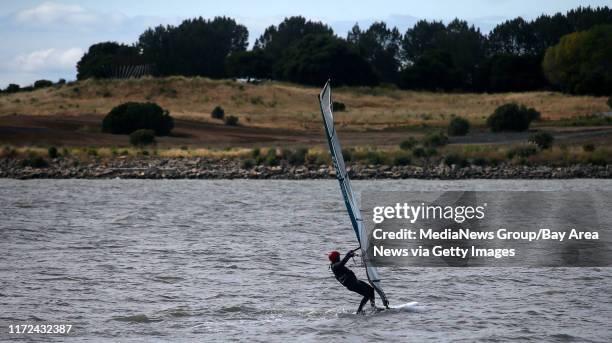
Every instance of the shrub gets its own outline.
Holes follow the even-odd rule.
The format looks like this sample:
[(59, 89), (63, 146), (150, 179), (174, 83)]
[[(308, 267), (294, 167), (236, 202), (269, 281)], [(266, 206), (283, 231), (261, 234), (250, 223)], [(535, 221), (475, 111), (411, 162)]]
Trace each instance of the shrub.
[(482, 166), (480, 167), (487, 165), (487, 159), (483, 157), (477, 157), (473, 159), (472, 164), (476, 165), (477, 166)]
[(30, 156), (22, 161), (21, 164), (22, 167), (43, 168), (44, 168), (48, 167), (48, 163), (46, 160), (39, 156)]
[(515, 103), (509, 103), (498, 107), (487, 119), (487, 126), (490, 127), (492, 132), (511, 131), (524, 131), (528, 129), (530, 124), (533, 120), (539, 120), (540, 116), (539, 112), (532, 108), (528, 108), (523, 105), (519, 105)]
[(225, 112), (221, 106), (216, 106), (211, 113), (211, 117), (214, 119), (224, 119), (225, 113)]
[(56, 147), (53, 146), (48, 148), (48, 156), (53, 159), (58, 157), (58, 151)]
[(524, 146), (520, 146), (510, 149), (507, 153), (507, 155), (508, 159), (512, 159), (516, 156), (520, 157), (521, 158), (526, 158), (531, 156), (537, 154), (537, 148), (532, 145), (526, 145)]
[(590, 144), (587, 144), (583, 145), (583, 150), (586, 152), (591, 152), (595, 151), (595, 148), (594, 144), (588, 143)]
[(352, 149), (342, 149), (342, 154), (346, 162), (350, 162), (354, 160), (354, 150)]
[(225, 118), (225, 125), (232, 126), (237, 126), (239, 121), (239, 118), (235, 116), (229, 116)]
[(415, 137), (409, 137), (409, 139), (405, 140), (400, 143), (400, 148), (403, 150), (411, 150), (417, 143), (416, 139), (413, 138)]
[(255, 161), (252, 159), (246, 159), (242, 161), (242, 166), (241, 164), (242, 169), (250, 169), (255, 165)]
[(467, 119), (460, 117), (454, 117), (450, 122), (448, 128), (448, 135), (453, 136), (461, 136), (465, 135), (469, 132), (470, 126), (469, 122)]
[(447, 155), (446, 155), (443, 160), (444, 163), (449, 166), (455, 165), (461, 168), (467, 166), (468, 164), (467, 160), (463, 157), (457, 154), (452, 153)]
[(98, 152), (96, 148), (90, 147), (92, 148), (88, 148), (86, 152), (88, 154), (86, 155), (93, 156), (98, 156)]
[(383, 155), (379, 152), (373, 151), (369, 151), (366, 156), (366, 160), (368, 164), (375, 165), (381, 165), (385, 163), (385, 159)]
[(333, 101), (332, 104), (332, 110), (335, 112), (345, 111), (346, 109), (346, 107), (344, 103), (337, 101)]
[(66, 80), (64, 78), (60, 78), (57, 82), (58, 85), (62, 85), (66, 84)]
[(306, 156), (308, 152), (308, 148), (300, 148), (290, 153), (287, 158), (288, 162), (293, 165), (302, 165), (304, 164), (306, 160)]
[(554, 139), (553, 135), (547, 132), (539, 132), (530, 136), (529, 141), (530, 142), (535, 144), (541, 149), (547, 149), (551, 148)]
[(48, 87), (53, 85), (53, 82), (49, 80), (47, 80), (41, 79), (43, 80), (38, 80), (34, 82), (34, 88), (41, 88)]
[(433, 132), (435, 133), (430, 133), (425, 137), (423, 141), (425, 145), (425, 146), (434, 148), (446, 145), (448, 142), (448, 138), (444, 133), (440, 132)]
[(260, 149), (261, 148), (253, 148), (251, 152), (252, 157), (255, 158), (259, 157), (261, 152)]
[(279, 164), (279, 160), (277, 155), (276, 154), (276, 149), (269, 149), (265, 158), (265, 164), (269, 166), (276, 166)]
[(153, 130), (145, 129), (141, 129), (133, 132), (129, 135), (129, 139), (131, 144), (135, 146), (144, 146), (149, 145), (155, 143), (155, 133)]
[(393, 160), (393, 165), (399, 166), (403, 166), (410, 165), (411, 163), (411, 159), (409, 155), (405, 154), (399, 154), (395, 156)]
[(610, 96), (607, 101), (607, 105), (612, 109), (612, 96)]
[(112, 109), (105, 117), (102, 124), (103, 132), (107, 132), (115, 134), (130, 134), (135, 131), (141, 129), (149, 129), (154, 131), (156, 136), (161, 136), (168, 135), (174, 126), (174, 121), (168, 112), (155, 103), (145, 103), (127, 102)]
[(8, 146), (4, 146), (2, 149), (2, 151), (0, 153), (0, 157), (13, 158), (17, 155), (17, 151), (12, 147)]
[(427, 157), (427, 153), (425, 149), (421, 146), (416, 146), (412, 151), (413, 156), (417, 158), (422, 158)]

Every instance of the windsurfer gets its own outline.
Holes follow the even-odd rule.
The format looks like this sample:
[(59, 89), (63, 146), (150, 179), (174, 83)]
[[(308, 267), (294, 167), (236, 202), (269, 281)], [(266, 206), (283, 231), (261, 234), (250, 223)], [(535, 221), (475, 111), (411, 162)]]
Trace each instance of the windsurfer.
[(366, 282), (357, 279), (353, 271), (350, 270), (345, 264), (350, 258), (354, 256), (354, 251), (349, 251), (341, 261), (339, 251), (331, 251), (328, 255), (331, 264), (331, 268), (337, 280), (344, 286), (351, 291), (355, 292), (363, 296), (360, 304), (357, 313), (361, 313), (365, 304), (369, 300), (373, 309), (375, 306), (375, 295), (374, 288)]

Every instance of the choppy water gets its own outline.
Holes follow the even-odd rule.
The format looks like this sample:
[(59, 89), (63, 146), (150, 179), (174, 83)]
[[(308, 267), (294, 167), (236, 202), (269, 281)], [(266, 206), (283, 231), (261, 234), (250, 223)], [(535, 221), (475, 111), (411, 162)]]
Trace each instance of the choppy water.
[[(360, 297), (344, 290), (329, 273), (325, 253), (333, 249), (348, 250), (356, 245), (335, 181), (228, 181), (54, 180), (28, 181), (0, 180), (0, 340), (28, 339), (32, 336), (8, 335), (9, 324), (65, 323), (74, 325), (70, 336), (40, 336), (53, 341), (231, 341), (372, 341), (380, 338), (395, 341), (612, 341), (612, 268), (504, 269), (427, 269), (423, 268), (383, 269), (384, 285), (393, 304), (419, 301), (419, 311), (360, 316), (353, 315)], [(515, 181), (355, 181), (354, 189), (419, 190), (472, 190), (515, 189), (612, 190), (611, 180)]]

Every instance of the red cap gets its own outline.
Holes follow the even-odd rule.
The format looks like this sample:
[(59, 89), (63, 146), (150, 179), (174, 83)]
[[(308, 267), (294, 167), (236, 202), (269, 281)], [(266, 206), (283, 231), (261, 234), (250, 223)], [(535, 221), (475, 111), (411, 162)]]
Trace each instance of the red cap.
[(328, 253), (328, 257), (331, 262), (335, 262), (339, 260), (340, 258), (340, 253), (337, 251), (330, 251), (332, 252)]

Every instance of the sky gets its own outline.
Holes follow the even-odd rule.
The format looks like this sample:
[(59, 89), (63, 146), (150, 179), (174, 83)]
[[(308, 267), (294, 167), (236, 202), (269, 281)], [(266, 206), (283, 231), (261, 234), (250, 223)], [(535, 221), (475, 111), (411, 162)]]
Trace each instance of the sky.
[(363, 28), (367, 28), (373, 22), (382, 20), (391, 26), (397, 26), (402, 34), (417, 21), (421, 19), (450, 21), (455, 18), (464, 19), (478, 27), (485, 33), (500, 22), (520, 16), (526, 19), (532, 19), (543, 13), (552, 14), (581, 6), (612, 6), (612, 1), (537, 0), (437, 0), (433, 1), (415, 0), (378, 0), (374, 1), (320, 0), (301, 1), (271, 0), (248, 1), (244, 0), (176, 0), (172, 1), (88, 0), (73, 1), (65, 0), (44, 1), (26, 0), (1, 0), (0, 6), (0, 87), (5, 88), (10, 82), (26, 86), (39, 79), (48, 79), (55, 81), (61, 78), (72, 80), (76, 78), (76, 63), (90, 45), (104, 41), (115, 41), (130, 44), (137, 41), (138, 37), (146, 28), (162, 24), (179, 24), (182, 20), (199, 16), (206, 18), (225, 15), (248, 27), (250, 44), (270, 25), (277, 25), (287, 16), (302, 15), (308, 19), (322, 21), (330, 25), (336, 34), (343, 37), (356, 22)]

